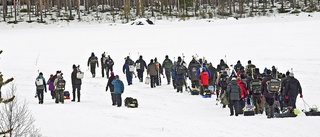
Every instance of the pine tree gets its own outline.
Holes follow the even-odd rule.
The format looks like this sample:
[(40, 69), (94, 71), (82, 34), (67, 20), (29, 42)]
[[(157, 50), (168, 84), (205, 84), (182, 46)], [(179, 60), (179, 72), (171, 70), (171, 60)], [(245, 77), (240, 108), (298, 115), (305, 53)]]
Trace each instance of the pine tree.
[[(3, 86), (13, 81), (14, 79), (15, 78), (10, 78), (5, 81), (3, 81), (3, 76), (1, 72), (0, 73), (0, 92), (2, 87)], [(8, 99), (3, 99), (1, 95), (1, 92), (0, 95), (0, 103), (7, 103), (12, 101), (15, 97), (15, 96), (12, 97)], [(4, 51), (0, 50), (0, 54), (2, 54), (2, 52)]]

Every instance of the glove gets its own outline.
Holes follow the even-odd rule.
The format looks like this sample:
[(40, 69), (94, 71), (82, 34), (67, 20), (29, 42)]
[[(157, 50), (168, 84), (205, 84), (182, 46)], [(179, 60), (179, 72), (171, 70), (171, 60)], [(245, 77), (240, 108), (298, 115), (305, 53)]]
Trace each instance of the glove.
[(301, 92), (300, 97), (301, 98), (303, 98), (303, 94)]
[(290, 98), (287, 96), (285, 96), (285, 99), (288, 100)]

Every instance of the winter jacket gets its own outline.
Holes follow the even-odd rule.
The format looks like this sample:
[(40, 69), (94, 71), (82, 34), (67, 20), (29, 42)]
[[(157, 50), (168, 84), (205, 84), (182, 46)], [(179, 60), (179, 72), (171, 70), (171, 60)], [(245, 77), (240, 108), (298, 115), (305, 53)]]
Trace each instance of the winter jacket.
[(157, 73), (156, 64), (152, 62), (151, 61), (148, 65), (147, 70), (147, 75), (148, 73), (151, 77), (151, 74), (153, 76), (157, 75)]
[(47, 85), (49, 86), (49, 90), (52, 91), (54, 91), (54, 78), (52, 77), (53, 78), (49, 78), (48, 82), (47, 80)]
[(297, 79), (293, 77), (289, 77), (288, 81), (286, 85), (285, 90), (286, 91), (285, 96), (293, 97), (297, 97), (298, 94), (302, 94), (302, 89), (300, 83)]
[(198, 71), (201, 66), (200, 64), (196, 62), (196, 63), (189, 64), (188, 69), (188, 71), (190, 75), (189, 79), (193, 81), (198, 80), (199, 80), (199, 78)]
[(207, 86), (209, 85), (209, 76), (208, 72), (204, 71), (200, 73), (200, 81), (202, 85)]
[(115, 76), (113, 75), (111, 75), (108, 80), (107, 87), (106, 85), (106, 90), (107, 92), (108, 88), (110, 88), (110, 92), (114, 92), (114, 84), (113, 86), (112, 82), (115, 78)]
[[(136, 61), (135, 63), (137, 65), (139, 64), (140, 65), (140, 69), (139, 69), (140, 71), (144, 71), (145, 69), (147, 69), (147, 65), (146, 65), (146, 62), (143, 59), (140, 58), (139, 60)], [(137, 67), (138, 68), (138, 67)], [(137, 69), (138, 70), (138, 69)]]
[(122, 81), (118, 79), (116, 79), (112, 81), (112, 85), (114, 85), (114, 93), (117, 94), (122, 94), (124, 91), (124, 85)]
[(82, 84), (82, 80), (77, 78), (77, 74), (78, 72), (77, 68), (74, 68), (72, 74), (71, 72), (71, 77), (72, 85), (81, 85)]
[(123, 66), (123, 73), (127, 73), (125, 74), (131, 73), (129, 67), (130, 65), (134, 65), (134, 62), (129, 58), (128, 60), (127, 58)]
[(236, 100), (240, 100), (241, 90), (241, 89), (236, 80), (232, 80), (228, 85), (227, 88), (226, 92), (227, 90), (227, 96), (228, 96), (230, 101)]
[(206, 69), (206, 72), (208, 72), (210, 78), (212, 75), (209, 69), (204, 65), (198, 69), (197, 71), (197, 75), (200, 76), (200, 73), (204, 67), (205, 71)]
[[(180, 62), (178, 61), (176, 66), (175, 66), (174, 70), (175, 74), (174, 72), (175, 76), (174, 75), (175, 79), (184, 79), (186, 75), (187, 76), (190, 77), (190, 76), (187, 69), (184, 64), (186, 63), (183, 61)], [(177, 70), (178, 72), (177, 68), (180, 67), (181, 67), (181, 65), (185, 66), (181, 68), (184, 68), (184, 71), (183, 72), (185, 73), (181, 74), (178, 74)], [(183, 70), (183, 69), (180, 69), (182, 70)]]
[(99, 67), (98, 58), (96, 56), (92, 55), (93, 56), (90, 56), (88, 60), (87, 65), (87, 66), (91, 65), (89, 66), (94, 66), (95, 68), (96, 64), (98, 68)]
[(242, 81), (241, 79), (237, 79), (237, 82), (241, 89), (241, 98), (244, 99), (248, 94), (248, 92), (245, 85)]
[(162, 67), (167, 71), (171, 71), (172, 65), (173, 67), (173, 62), (169, 59), (165, 59), (162, 64)]

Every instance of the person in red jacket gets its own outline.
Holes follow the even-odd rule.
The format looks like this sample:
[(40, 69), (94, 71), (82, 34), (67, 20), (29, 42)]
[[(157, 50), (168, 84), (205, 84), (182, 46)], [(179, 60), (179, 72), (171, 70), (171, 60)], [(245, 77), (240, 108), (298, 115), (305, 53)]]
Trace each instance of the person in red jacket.
[[(245, 83), (244, 83), (240, 77), (238, 77), (237, 80), (238, 86), (239, 84), (241, 91), (241, 92), (240, 96), (241, 94), (240, 98), (241, 97), (240, 103), (240, 107), (243, 108), (244, 108), (246, 103), (246, 99), (245, 99), (248, 95), (248, 91), (247, 91)], [(242, 110), (243, 109), (239, 110), (242, 111)]]
[(203, 69), (202, 67), (202, 72), (200, 74), (200, 79), (199, 77), (201, 88), (202, 86), (202, 92), (201, 92), (202, 94), (205, 89), (208, 89), (209, 83), (209, 74), (204, 67)]

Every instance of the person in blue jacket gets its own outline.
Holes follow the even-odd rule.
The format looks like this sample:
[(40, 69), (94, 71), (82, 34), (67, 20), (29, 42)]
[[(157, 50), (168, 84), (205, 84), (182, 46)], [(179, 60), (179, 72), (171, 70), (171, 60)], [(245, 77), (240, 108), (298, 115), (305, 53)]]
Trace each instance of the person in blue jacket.
[(121, 107), (122, 103), (122, 99), (121, 96), (124, 91), (124, 85), (122, 81), (120, 80), (118, 75), (116, 75), (114, 81), (113, 79), (112, 84), (114, 87), (114, 92), (116, 99), (117, 107)]
[(134, 61), (131, 59), (130, 58), (128, 55), (125, 59), (125, 62), (123, 66), (123, 73), (126, 74), (127, 81), (128, 85), (132, 85), (132, 81), (134, 69), (130, 70), (130, 67), (134, 66)]

